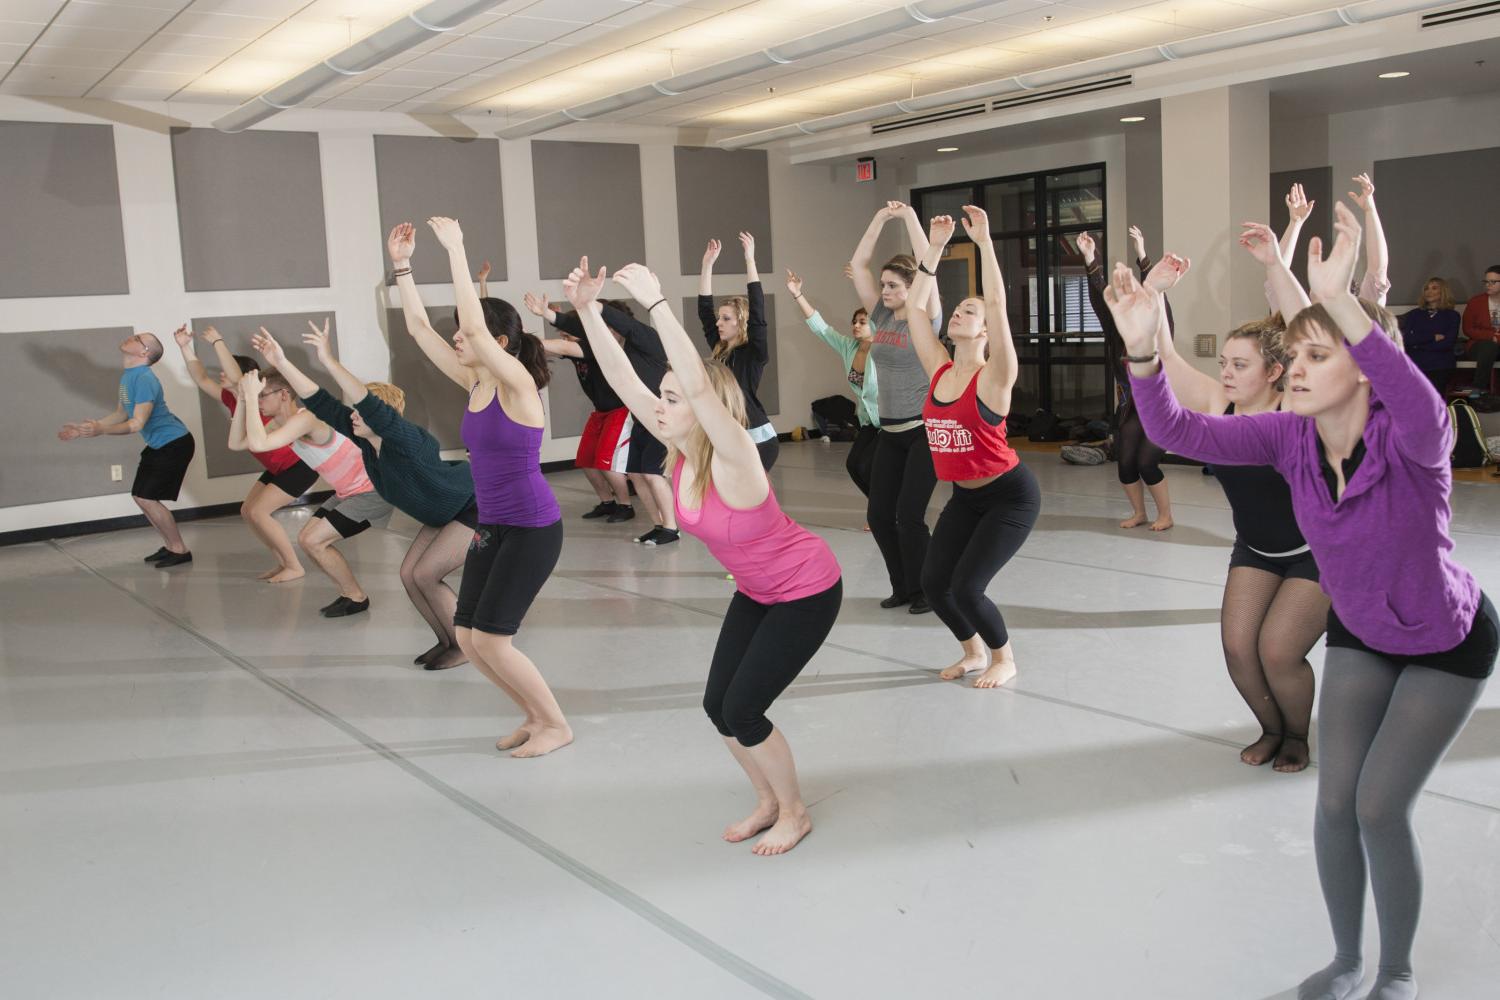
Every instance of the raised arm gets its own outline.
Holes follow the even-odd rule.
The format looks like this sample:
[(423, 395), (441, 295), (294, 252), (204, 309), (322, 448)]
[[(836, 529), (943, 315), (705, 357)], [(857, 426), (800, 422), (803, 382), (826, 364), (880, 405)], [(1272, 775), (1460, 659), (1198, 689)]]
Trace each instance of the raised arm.
[[(299, 410), (285, 423), (270, 431), (260, 419), (247, 419), (241, 421), (245, 446), (237, 449), (232, 435), (229, 446), (235, 450), (249, 450), (257, 453), (270, 451), (290, 445), (293, 441), (314, 431), (322, 423), (308, 410)], [(252, 411), (259, 413), (259, 397), (264, 387), (258, 372), (247, 372), (242, 376), (240, 387), (243, 403), (236, 412), (248, 413)]]
[(236, 383), (232, 388), (239, 398), (236, 406), (230, 416), (230, 423), (227, 442), (227, 447), (233, 451), (248, 451), (248, 443), (245, 430), (248, 408), (241, 393), (240, 384)]
[(193, 346), (194, 336), (188, 325), (184, 324), (174, 331), (174, 339), (178, 345), (190, 377), (204, 394), (215, 400), (220, 399), (221, 389), (219, 383), (209, 376), (205, 367), (197, 357)]
[(444, 217), (433, 217), (427, 221), (439, 241), (448, 250), (460, 330), (473, 352), (494, 377), (515, 394), (524, 394), (536, 390), (536, 384), (531, 374), (519, 360), (507, 352), (489, 332), (479, 297), (473, 285), (468, 279), (469, 271), (462, 231), (457, 220)]
[[(466, 390), (472, 389), (473, 380), (472, 373), (458, 359), (452, 346), (439, 335), (431, 325), (411, 272), (410, 259), (414, 251), (415, 229), (411, 223), (400, 223), (389, 234), (387, 244), (407, 329), (425, 356), (448, 378)], [(462, 284), (469, 285), (466, 274)]]
[(1238, 243), (1265, 267), (1272, 309), (1281, 314), (1284, 321), (1289, 323), (1294, 316), (1309, 305), (1308, 296), (1290, 270), (1288, 263), (1270, 227), (1261, 223), (1245, 222)]
[(902, 203), (892, 201), (876, 212), (856, 247), (850, 262), (851, 271), (850, 275), (861, 303), (866, 309), (872, 311), (880, 302), (880, 288), (878, 276), (870, 271), (875, 245), (886, 223), (905, 207)]
[(720, 241), (711, 238), (707, 244), (702, 259), (696, 305), (699, 321), (710, 350), (718, 344), (717, 316), (712, 293), (712, 274), (714, 265), (722, 249)]
[(787, 272), (787, 289), (798, 304), (805, 319), (810, 319), (818, 313), (810, 304), (803, 292), (803, 280), (794, 272), (788, 267)]
[(1220, 380), (1198, 369), (1176, 351), (1174, 338), (1167, 317), (1165, 296), (1187, 273), (1191, 265), (1189, 259), (1168, 253), (1150, 269), (1143, 283), (1160, 294), (1163, 304), (1155, 344), (1173, 394), (1184, 407), (1193, 412), (1220, 415), (1228, 407), (1228, 400)]
[(577, 310), (572, 314), (582, 328), (600, 369), (607, 381), (638, 423), (645, 427), (655, 427), (658, 397), (637, 375), (622, 346), (616, 340), (605, 323), (598, 297), (605, 279), (605, 269), (601, 267), (596, 275), (589, 272), (588, 257), (583, 257), (564, 283), (564, 294)]
[(754, 237), (747, 233), (740, 233), (740, 239), (744, 247), (749, 277), (747, 283), (747, 322), (746, 326), (747, 344), (755, 359), (764, 364), (769, 363), (769, 335), (763, 287), (754, 265)]
[(1009, 323), (1004, 280), (990, 234), (990, 226), (986, 211), (975, 206), (963, 206), (965, 232), (980, 252), (983, 295), (985, 306), (987, 337), (991, 355), (986, 364), (992, 384), (1002, 386), (1007, 393), (1013, 388), (1019, 372), (1019, 362)]
[(586, 356), (582, 347), (570, 339), (564, 338), (542, 339), (543, 350), (551, 356), (578, 359), (583, 360)]
[(1349, 194), (1350, 199), (1363, 210), (1364, 217), (1366, 252), (1366, 270), (1360, 284), (1360, 296), (1383, 306), (1391, 286), (1388, 278), (1389, 250), (1375, 201), (1375, 188), (1368, 174), (1362, 173), (1353, 178), (1358, 190)]
[(755, 238), (751, 233), (741, 231), (738, 235), (743, 250), (745, 262), (745, 270), (747, 277), (747, 284), (757, 284), (761, 280), (758, 271), (755, 256)]
[(1289, 218), (1288, 226), (1280, 238), (1279, 245), (1282, 258), (1288, 262), (1293, 260), (1297, 241), (1301, 231), (1315, 204), (1307, 199), (1303, 187), (1299, 182), (1292, 186), (1285, 200)]
[[(329, 321), (326, 317), (321, 328), (311, 321), (307, 322), (311, 331), (302, 335), (303, 343), (313, 351), (319, 363), (336, 380), (344, 400), (351, 405), (359, 403), (368, 393), (365, 383), (344, 367), (332, 351), (329, 329)], [(304, 398), (313, 394), (319, 388), (303, 375), (303, 381), (313, 386), (311, 391), (306, 391), (294, 382), (293, 387)]]
[(257, 352), (261, 354), (269, 366), (283, 376), (294, 393), (301, 397), (307, 397), (318, 391), (319, 386), (291, 362), (286, 356), (283, 349), (265, 327), (259, 327), (259, 333), (252, 337), (252, 345)]
[[(951, 217), (939, 215), (932, 219), (929, 244), (911, 286), (908, 301), (912, 303), (925, 301), (935, 283), (934, 272), (945, 248), (954, 231), (955, 223)], [(907, 308), (907, 321), (912, 344), (930, 380), (950, 359), (947, 352), (937, 337), (931, 318), (924, 309)]]
[(492, 270), (491, 264), (489, 260), (485, 260), (475, 275), (475, 279), (478, 286), (478, 293), (481, 299), (488, 296), (487, 280)]
[[(746, 428), (733, 415), (714, 389), (701, 358), (686, 331), (666, 304), (657, 277), (641, 264), (629, 264), (616, 273), (615, 280), (633, 297), (647, 307), (687, 403), (712, 443), (715, 453), (715, 486), (730, 506), (753, 507), (764, 501), (770, 487), (755, 445)], [(669, 391), (663, 390), (663, 401), (669, 406), (675, 404)]]

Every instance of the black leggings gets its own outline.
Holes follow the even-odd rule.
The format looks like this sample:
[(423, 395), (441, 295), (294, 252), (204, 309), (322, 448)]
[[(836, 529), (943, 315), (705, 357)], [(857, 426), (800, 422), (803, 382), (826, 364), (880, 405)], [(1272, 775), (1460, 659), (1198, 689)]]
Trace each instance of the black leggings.
[(926, 521), (926, 511), (937, 482), (924, 426), (900, 432), (880, 431), (875, 449), (867, 509), (869, 526), (885, 562), (894, 595), (910, 599), (920, 593), (922, 572), (930, 536)]
[(864, 496), (869, 497), (875, 451), (880, 431), (874, 426), (861, 426), (856, 435), (846, 461), (846, 469), (851, 479)]
[(500, 524), (481, 524), (475, 529), (465, 562), (454, 618), (454, 626), (497, 635), (515, 635), (526, 613), (559, 560), (563, 542), (563, 526), (561, 520), (542, 527), (524, 527)]
[(779, 454), (779, 440), (775, 436), (763, 441), (756, 442), (757, 450), (764, 470), (769, 471), (774, 465)]
[(1148, 440), (1133, 402), (1127, 398), (1118, 411), (1119, 418), (1116, 442), (1119, 481), (1127, 486), (1143, 479), (1148, 487), (1158, 484), (1165, 478), (1160, 466), (1166, 451)]
[(1001, 649), (1009, 639), (1003, 616), (984, 592), (989, 583), (1027, 540), (1040, 512), (1040, 490), (1034, 475), (1022, 464), (977, 490), (954, 486), (952, 498), (940, 514), (922, 572), (923, 592), (936, 613), (961, 643), (980, 633), (988, 648)]
[(735, 738), (742, 746), (753, 747), (763, 742), (775, 728), (765, 714), (778, 695), (795, 679), (826, 639), (838, 614), (843, 596), (841, 579), (821, 593), (780, 604), (762, 605), (737, 590), (726, 614), (712, 659), (703, 702), (704, 710), (722, 736)]

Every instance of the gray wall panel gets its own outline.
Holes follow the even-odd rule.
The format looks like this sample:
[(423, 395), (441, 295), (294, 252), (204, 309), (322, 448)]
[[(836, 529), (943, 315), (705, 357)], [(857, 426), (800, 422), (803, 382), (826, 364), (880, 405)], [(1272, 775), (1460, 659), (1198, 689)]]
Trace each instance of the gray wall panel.
[(228, 135), (210, 128), (176, 129), (171, 137), (186, 292), (201, 291), (329, 287), (329, 270), (318, 134), (309, 132), (251, 131)]
[[(1301, 183), (1307, 198), (1314, 202), (1313, 210), (1303, 227), (1292, 263), (1292, 270), (1300, 283), (1306, 286), (1307, 246), (1312, 237), (1319, 236), (1327, 243), (1332, 233), (1332, 208), (1335, 197), (1332, 185), (1332, 166), (1325, 166), (1272, 173), (1270, 177), (1270, 227), (1280, 236), (1290, 221), (1285, 199), (1294, 183)], [(1363, 260), (1355, 273), (1363, 274)]]
[(381, 236), (401, 222), (415, 224), (420, 252), (413, 257), (414, 279), (419, 283), (451, 283), (447, 254), (442, 252), (424, 221), (436, 214), (456, 218), (462, 225), (469, 262), (477, 270), (485, 259), (492, 264), (491, 282), (506, 281), (507, 271), (498, 140), (481, 138), (465, 140), (431, 136), (374, 136)]
[[(390, 343), (391, 381), (406, 392), (406, 418), (431, 431), (444, 449), (463, 449), (460, 429), (467, 397), (466, 393), (431, 364), (408, 332), (402, 309), (389, 307), (386, 311)], [(452, 306), (426, 308), (431, 324), (439, 335), (450, 341), (456, 330)]]
[[(119, 343), (135, 332), (129, 327), (0, 334), (0, 396), (11, 401), (24, 400), (24, 404), (6, 407), (6, 432), (0, 439), (0, 507), (126, 493), (133, 479), (138, 455), (145, 443), (138, 434), (60, 442), (56, 435), (64, 422), (96, 418), (111, 412), (117, 404), (121, 373)], [(117, 483), (110, 481), (110, 464), (122, 464), (123, 480)]]
[(129, 291), (115, 150), (112, 126), (0, 121), (0, 215), (7, 231), (25, 235), (25, 239), (0, 239), (0, 298), (121, 294)]
[[(338, 342), (336, 319), (329, 313), (290, 313), (243, 316), (196, 317), (190, 321), (193, 330), (200, 333), (211, 325), (223, 336), (232, 353), (249, 356), (262, 363), (263, 371), (269, 367), (251, 346), (251, 338), (263, 326), (275, 337), (292, 363), (321, 385), (337, 394), (336, 384), (323, 370), (301, 341), (310, 320), (320, 324), (327, 317), (336, 357)], [(205, 460), (208, 479), (262, 472), (264, 468), (247, 452), (232, 452), (228, 447), (229, 415), (221, 401), (197, 392), (202, 430), (197, 452)], [(196, 344), (197, 356), (213, 377), (217, 377), (219, 367), (213, 349), (201, 340)], [(178, 350), (173, 343), (169, 350)]]
[[(769, 361), (763, 374), (758, 396), (769, 417), (780, 415), (778, 377), (778, 355), (776, 329), (775, 294), (765, 294), (766, 314), (769, 344)], [(709, 357), (711, 352), (696, 313), (696, 297), (683, 298), (681, 317), (688, 332), (704, 357)], [(728, 296), (715, 296), (716, 306), (724, 301)]]
[(744, 266), (737, 234), (746, 230), (757, 238), (757, 267), (763, 275), (774, 274), (767, 153), (763, 150), (728, 151), (708, 148), (676, 146), (674, 151), (681, 274), (699, 275), (704, 248), (709, 238), (719, 238), (724, 247), (715, 269), (722, 273), (742, 273)]
[(541, 279), (564, 279), (578, 263), (580, 255), (590, 255), (593, 266), (606, 265), (611, 272), (627, 263), (646, 261), (639, 147), (633, 144), (594, 142), (535, 141), (531, 142)]
[[(1448, 279), (1460, 301), (1484, 291), (1481, 282), (1485, 268), (1500, 263), (1500, 200), (1495, 193), (1500, 174), (1500, 148), (1485, 149), (1376, 161), (1373, 175), (1382, 222), (1392, 250), (1389, 275), (1392, 285), (1389, 301), (1396, 304), (1414, 304), (1426, 279), (1435, 275)], [(1432, 197), (1434, 185), (1440, 185), (1442, 197)]]
[(549, 435), (551, 439), (565, 438), (581, 435), (587, 419), (593, 408), (592, 404), (581, 388), (572, 362), (565, 359), (553, 359), (551, 363), (552, 379), (547, 389)]

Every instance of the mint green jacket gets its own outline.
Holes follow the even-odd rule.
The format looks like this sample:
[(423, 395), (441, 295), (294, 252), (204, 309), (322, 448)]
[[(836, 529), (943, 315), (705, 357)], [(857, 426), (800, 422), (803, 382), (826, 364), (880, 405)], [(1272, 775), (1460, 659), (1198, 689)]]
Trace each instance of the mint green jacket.
[[(846, 376), (859, 345), (858, 341), (831, 328), (821, 317), (820, 313), (816, 312), (806, 319), (807, 326), (842, 357)], [(859, 404), (856, 409), (860, 426), (880, 427), (878, 402), (876, 367), (872, 359), (867, 357), (863, 386), (859, 398)]]

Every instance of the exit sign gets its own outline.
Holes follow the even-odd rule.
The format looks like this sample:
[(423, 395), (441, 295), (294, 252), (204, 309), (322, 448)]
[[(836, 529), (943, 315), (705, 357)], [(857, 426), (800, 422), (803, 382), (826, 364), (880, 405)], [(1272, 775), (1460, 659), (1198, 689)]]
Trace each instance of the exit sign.
[(856, 166), (856, 182), (868, 182), (876, 180), (876, 160), (872, 157), (858, 159)]

